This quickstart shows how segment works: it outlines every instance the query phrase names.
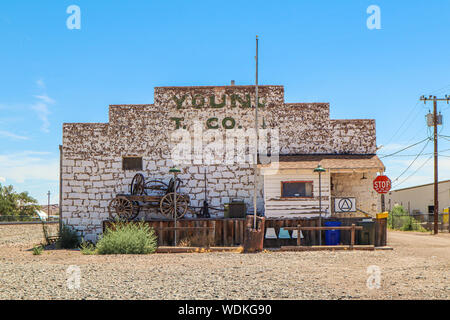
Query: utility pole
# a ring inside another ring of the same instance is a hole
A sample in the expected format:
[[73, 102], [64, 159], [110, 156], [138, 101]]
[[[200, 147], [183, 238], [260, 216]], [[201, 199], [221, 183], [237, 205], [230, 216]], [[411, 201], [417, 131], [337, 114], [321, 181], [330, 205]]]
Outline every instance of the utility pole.
[[51, 194], [49, 190], [47, 194], [48, 196], [48, 206], [47, 211], [48, 209], [47, 216], [48, 221], [50, 217], [50, 194]]
[[446, 96], [443, 98], [439, 98], [430, 95], [428, 98], [423, 96], [419, 99], [424, 102], [425, 105], [428, 100], [433, 101], [433, 114], [432, 119], [434, 147], [434, 235], [438, 234], [438, 217], [439, 211], [438, 190], [438, 139], [437, 128], [438, 124], [443, 124], [438, 122], [437, 111], [437, 101], [449, 101], [450, 97]]
[[255, 101], [256, 99], [255, 106], [255, 139], [254, 164], [254, 197], [253, 201], [254, 211], [254, 218], [253, 227], [256, 231], [257, 211], [257, 171], [258, 149], [258, 143], [259, 138], [258, 129], [258, 105], [259, 101], [258, 96], [258, 36], [256, 36], [256, 52], [255, 61], [256, 65], [255, 84]]

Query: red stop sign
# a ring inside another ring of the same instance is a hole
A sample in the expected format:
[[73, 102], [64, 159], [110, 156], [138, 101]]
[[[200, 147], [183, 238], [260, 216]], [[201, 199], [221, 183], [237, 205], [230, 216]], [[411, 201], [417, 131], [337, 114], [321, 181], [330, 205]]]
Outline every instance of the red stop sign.
[[378, 193], [384, 194], [388, 192], [391, 188], [391, 181], [387, 176], [381, 175], [376, 177], [373, 182], [373, 186], [374, 190]]

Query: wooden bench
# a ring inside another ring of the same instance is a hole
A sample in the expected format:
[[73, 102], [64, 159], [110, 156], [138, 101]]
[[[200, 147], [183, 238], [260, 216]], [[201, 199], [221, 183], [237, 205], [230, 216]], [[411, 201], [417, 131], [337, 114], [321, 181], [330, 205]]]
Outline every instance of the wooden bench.
[[[350, 230], [351, 232], [351, 242], [349, 248], [353, 248], [355, 244], [355, 230], [361, 230], [364, 228], [361, 226], [355, 226], [357, 225], [353, 224], [350, 226], [336, 226], [314, 227], [302, 227], [300, 224], [296, 227], [284, 227], [285, 230], [298, 230], [298, 234], [300, 234], [300, 231], [312, 231], [333, 230]], [[297, 238], [297, 246], [301, 246], [301, 238], [299, 235]]]

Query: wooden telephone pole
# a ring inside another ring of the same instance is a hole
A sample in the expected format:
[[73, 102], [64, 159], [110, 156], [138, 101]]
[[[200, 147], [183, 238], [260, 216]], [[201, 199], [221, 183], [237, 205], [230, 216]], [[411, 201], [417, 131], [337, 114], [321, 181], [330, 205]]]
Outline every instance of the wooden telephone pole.
[[424, 102], [425, 105], [427, 101], [433, 101], [433, 113], [432, 117], [433, 125], [432, 123], [433, 128], [434, 144], [434, 234], [438, 234], [438, 217], [439, 212], [438, 189], [438, 137], [437, 128], [438, 124], [443, 124], [438, 122], [437, 109], [437, 101], [445, 101], [449, 102], [450, 97], [446, 96], [443, 98], [439, 98], [430, 95], [428, 98], [423, 96], [419, 99]]

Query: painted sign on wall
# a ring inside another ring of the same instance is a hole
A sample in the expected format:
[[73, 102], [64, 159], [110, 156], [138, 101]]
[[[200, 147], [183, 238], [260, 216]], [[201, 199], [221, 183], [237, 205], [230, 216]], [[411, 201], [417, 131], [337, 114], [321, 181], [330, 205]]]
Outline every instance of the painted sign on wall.
[[334, 199], [334, 211], [337, 213], [352, 212], [356, 212], [356, 198], [352, 197], [340, 197]]

